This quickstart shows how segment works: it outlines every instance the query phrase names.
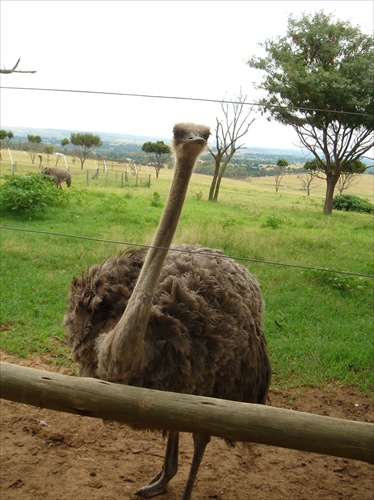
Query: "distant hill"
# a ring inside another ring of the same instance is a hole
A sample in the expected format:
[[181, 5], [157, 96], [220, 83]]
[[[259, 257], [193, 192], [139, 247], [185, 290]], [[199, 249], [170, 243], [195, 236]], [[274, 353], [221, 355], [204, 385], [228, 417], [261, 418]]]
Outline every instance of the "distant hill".
[[[2, 125], [2, 129], [11, 130], [14, 135], [14, 140], [22, 141], [27, 140], [27, 136], [30, 134], [35, 135], [39, 135], [44, 143], [60, 141], [65, 138], [70, 138], [71, 133], [84, 133], [84, 131], [80, 130], [51, 129], [47, 128], [14, 127]], [[137, 143], [142, 144], [147, 141], [166, 140], [158, 138], [145, 136], [137, 136], [126, 134], [101, 132], [99, 131], [93, 131], [92, 134], [99, 135], [103, 142], [124, 143], [128, 142], [131, 143]]]
[[[50, 142], [54, 143], [58, 142], [65, 138], [69, 138], [72, 133], [78, 133], [83, 131], [73, 130], [23, 127], [9, 127], [2, 124], [2, 129], [8, 130], [12, 130], [14, 136], [14, 140], [22, 141], [27, 140], [27, 135], [31, 134], [41, 136], [44, 144]], [[148, 141], [153, 141], [151, 142], [162, 140], [167, 143], [170, 142], [170, 138], [150, 136], [143, 136], [109, 132], [93, 131], [92, 134], [99, 135], [103, 142], [113, 143], [117, 144], [122, 143], [133, 143], [141, 145]], [[298, 149], [261, 148], [257, 147], [248, 148], [244, 147], [240, 150], [243, 155], [249, 152], [255, 154], [264, 155], [268, 154], [273, 155], [296, 155], [301, 156], [311, 154], [306, 151], [302, 151]]]
[[[308, 150], [294, 149], [290, 149], [254, 147], [243, 147], [234, 155], [237, 157], [244, 157], [252, 159], [262, 163], [275, 163], [280, 158], [285, 159], [291, 164], [302, 164], [313, 157]], [[99, 135], [103, 143], [102, 150], [107, 150], [113, 147], [123, 150], [126, 149], [134, 153], [141, 152], [141, 147], [144, 143], [149, 141], [153, 142], [162, 140], [166, 143], [170, 143], [170, 137], [166, 138], [161, 137], [143, 136], [120, 133], [94, 131], [93, 134]], [[27, 141], [27, 134], [38, 135], [41, 137], [44, 144], [51, 144], [58, 148], [62, 139], [66, 138], [70, 138], [71, 133], [76, 133], [83, 132], [79, 130], [54, 129], [44, 128], [16, 127], [9, 127], [2, 124], [1, 128], [7, 130], [11, 130], [14, 135], [13, 141]], [[362, 158], [363, 162], [368, 165], [372, 165], [374, 160], [367, 158]], [[369, 171], [372, 173], [372, 167]]]

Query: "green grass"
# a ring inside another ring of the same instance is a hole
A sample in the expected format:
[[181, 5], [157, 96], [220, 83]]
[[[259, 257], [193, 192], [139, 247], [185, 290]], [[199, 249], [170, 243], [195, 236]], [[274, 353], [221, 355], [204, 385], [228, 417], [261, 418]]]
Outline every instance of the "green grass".
[[[322, 196], [309, 198], [296, 190], [280, 194], [239, 181], [223, 183], [218, 203], [207, 202], [208, 178], [194, 174], [174, 241], [200, 244], [223, 249], [226, 254], [239, 258], [289, 264], [289, 267], [240, 259], [260, 281], [266, 306], [264, 319], [271, 360], [274, 371], [273, 386], [322, 385], [330, 381], [351, 385], [368, 394], [374, 386], [373, 361], [373, 279], [292, 267], [296, 265], [374, 275], [372, 247], [373, 237], [373, 215], [361, 213], [334, 212], [332, 216], [322, 215]], [[85, 271], [89, 266], [124, 250], [128, 245], [11, 230], [1, 230], [1, 283], [2, 297], [0, 311], [2, 349], [17, 356], [48, 355], [53, 362], [70, 367], [69, 352], [65, 342], [62, 322], [67, 302], [67, 294], [72, 277]], [[86, 189], [84, 175], [77, 171], [72, 182], [77, 193], [68, 204], [47, 209], [44, 213], [33, 216], [2, 215], [1, 223], [7, 226], [132, 243], [147, 244], [151, 242], [167, 198], [171, 173], [162, 171], [158, 180], [154, 179], [150, 188], [129, 186], [122, 189], [113, 186], [91, 185]], [[196, 193], [204, 192], [200, 200]]]

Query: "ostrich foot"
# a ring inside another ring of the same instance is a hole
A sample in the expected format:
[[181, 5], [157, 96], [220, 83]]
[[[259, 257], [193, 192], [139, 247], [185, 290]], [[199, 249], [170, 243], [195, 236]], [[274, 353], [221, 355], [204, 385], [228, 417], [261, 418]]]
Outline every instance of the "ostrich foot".
[[144, 498], [150, 498], [165, 492], [168, 483], [177, 472], [178, 468], [178, 448], [179, 436], [178, 432], [169, 432], [168, 439], [164, 463], [161, 472], [154, 477], [151, 481], [150, 484], [139, 489], [136, 493], [136, 495]]

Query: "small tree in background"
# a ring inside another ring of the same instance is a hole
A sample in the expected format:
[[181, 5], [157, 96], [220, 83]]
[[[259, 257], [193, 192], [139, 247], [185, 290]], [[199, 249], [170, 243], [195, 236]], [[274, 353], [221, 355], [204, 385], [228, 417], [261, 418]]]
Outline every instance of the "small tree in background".
[[162, 141], [158, 141], [156, 142], [147, 142], [143, 144], [142, 149], [149, 156], [150, 162], [154, 163], [154, 167], [156, 172], [156, 178], [158, 178], [160, 169], [162, 168], [169, 158], [171, 153], [171, 148]]
[[6, 138], [7, 139], [10, 141], [14, 136], [13, 132], [11, 131], [0, 130], [0, 160], [2, 160], [2, 154], [3, 142]]
[[50, 155], [54, 153], [54, 146], [52, 145], [45, 145], [42, 152], [47, 155], [47, 164], [49, 164], [50, 159]]
[[[71, 141], [67, 138], [65, 138], [61, 140], [61, 151], [63, 155], [63, 153], [64, 147], [68, 145], [70, 142]], [[56, 153], [56, 161], [55, 166], [57, 166], [61, 155]]]
[[[358, 176], [366, 171], [366, 167], [364, 163], [359, 159], [355, 159], [355, 160], [343, 162], [341, 169], [341, 173], [336, 185], [339, 191], [340, 195], [350, 186], [356, 181]], [[326, 162], [323, 160], [318, 160], [314, 159], [309, 161], [305, 163], [304, 168], [309, 171], [313, 173], [316, 178], [325, 179], [326, 166]], [[334, 168], [334, 165], [331, 166]]]
[[339, 178], [336, 186], [338, 191], [341, 196], [343, 191], [354, 185], [358, 180], [359, 176], [366, 172], [366, 166], [361, 160], [357, 159], [348, 163], [344, 168]]
[[89, 133], [72, 133], [70, 139], [71, 144], [75, 145], [75, 153], [80, 160], [81, 166], [82, 171], [86, 160], [95, 149], [96, 148], [101, 146], [102, 142], [100, 136]]
[[283, 178], [286, 172], [286, 167], [290, 164], [284, 159], [279, 159], [277, 162], [277, 166], [278, 168], [275, 175], [275, 184], [276, 192], [278, 192], [282, 178]]
[[300, 174], [296, 177], [301, 181], [303, 187], [306, 191], [307, 192], [307, 196], [310, 196], [310, 192], [312, 188], [312, 185], [317, 178], [318, 180], [318, 176], [317, 173], [313, 171], [312, 171], [307, 172], [302, 174]]
[[28, 134], [27, 138], [28, 142], [24, 144], [24, 149], [29, 155], [31, 159], [32, 164], [34, 164], [36, 156], [40, 154], [42, 150], [42, 140], [40, 136], [36, 135]]

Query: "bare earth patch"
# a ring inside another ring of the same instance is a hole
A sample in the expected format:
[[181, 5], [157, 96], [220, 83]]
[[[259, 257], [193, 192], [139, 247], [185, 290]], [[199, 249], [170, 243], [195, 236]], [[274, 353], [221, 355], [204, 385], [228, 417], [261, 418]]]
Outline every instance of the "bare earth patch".
[[[105, 424], [100, 420], [72, 415], [1, 400], [1, 449], [0, 494], [2, 500], [15, 499], [29, 500], [41, 499], [112, 500], [123, 499], [136, 500], [136, 490], [146, 484], [161, 468], [166, 444], [159, 433], [136, 431], [117, 423]], [[194, 500], [216, 499], [223, 500], [271, 499], [276, 500], [346, 499], [369, 500], [374, 498], [374, 467], [362, 462], [260, 445], [251, 445], [249, 449], [240, 445], [230, 449], [221, 439], [212, 438], [204, 457], [193, 493]], [[270, 392], [271, 404], [278, 407], [348, 419], [374, 422], [373, 402], [367, 397], [360, 396], [352, 388], [330, 385], [324, 388], [297, 388]], [[180, 445], [180, 466], [177, 476], [170, 482], [167, 493], [159, 497], [166, 500], [179, 500], [182, 495], [192, 456], [192, 437], [183, 433]], [[2, 361], [53, 371], [58, 370], [42, 358], [22, 360], [0, 353]], [[60, 373], [68, 374], [68, 370], [58, 369]]]

